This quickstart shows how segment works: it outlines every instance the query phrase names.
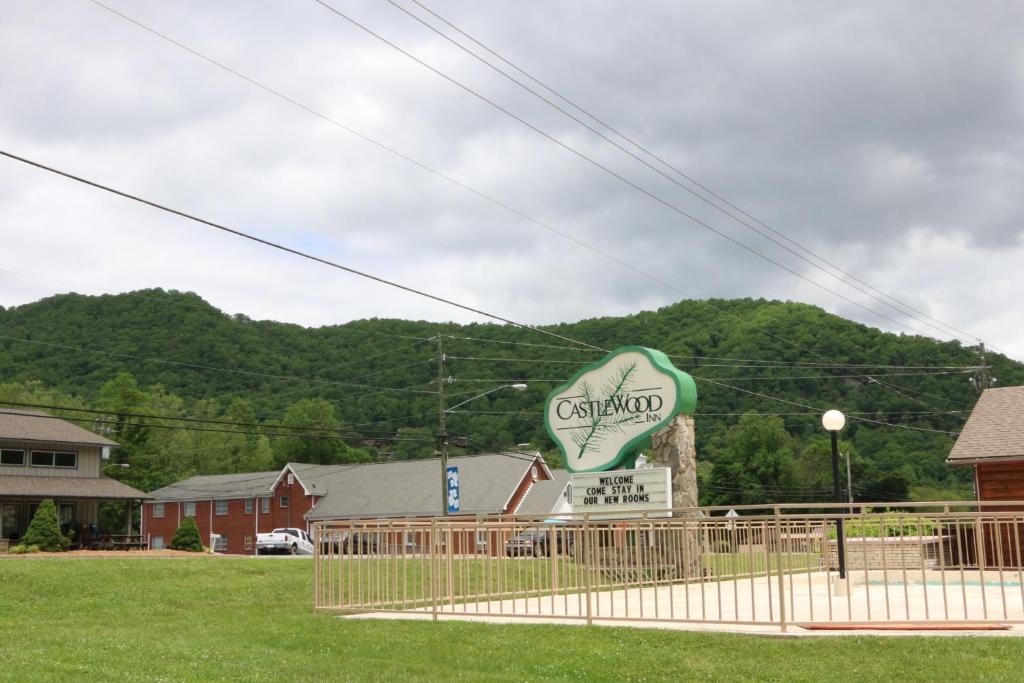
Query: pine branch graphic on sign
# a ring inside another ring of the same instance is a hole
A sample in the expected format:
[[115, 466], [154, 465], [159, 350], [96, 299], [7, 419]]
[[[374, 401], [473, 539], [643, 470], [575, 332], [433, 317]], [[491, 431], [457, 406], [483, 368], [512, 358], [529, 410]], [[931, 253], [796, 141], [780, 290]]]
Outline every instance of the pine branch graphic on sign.
[[638, 363], [634, 362], [619, 370], [616, 376], [603, 387], [603, 398], [594, 399], [593, 389], [587, 381], [581, 385], [581, 394], [585, 405], [589, 406], [589, 423], [580, 426], [581, 432], [574, 431], [571, 437], [578, 449], [577, 459], [581, 458], [588, 452], [592, 452], [596, 447], [609, 433], [622, 431], [625, 425], [636, 423], [642, 419], [640, 415], [617, 410], [610, 409], [616, 406], [621, 407], [623, 403], [620, 399], [628, 390]]

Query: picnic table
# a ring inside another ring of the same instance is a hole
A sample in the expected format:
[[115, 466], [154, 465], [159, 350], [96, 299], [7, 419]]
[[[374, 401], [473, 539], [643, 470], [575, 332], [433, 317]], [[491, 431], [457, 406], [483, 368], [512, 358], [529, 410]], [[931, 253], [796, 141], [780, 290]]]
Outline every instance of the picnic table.
[[143, 550], [148, 549], [148, 541], [144, 535], [134, 534], [131, 535], [124, 534], [120, 535], [104, 535], [95, 540], [91, 544], [91, 549], [98, 550]]

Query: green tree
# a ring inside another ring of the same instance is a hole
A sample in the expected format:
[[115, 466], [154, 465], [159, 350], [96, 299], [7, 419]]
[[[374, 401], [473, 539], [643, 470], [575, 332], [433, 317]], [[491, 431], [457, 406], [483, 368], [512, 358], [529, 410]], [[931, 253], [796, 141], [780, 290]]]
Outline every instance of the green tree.
[[716, 455], [708, 480], [709, 497], [717, 504], [756, 504], [792, 500], [792, 493], [796, 488], [795, 468], [792, 438], [785, 429], [782, 420], [777, 417], [749, 413], [741, 417], [739, 424], [725, 434], [725, 447]]
[[173, 538], [170, 543], [169, 548], [176, 550], [195, 552], [202, 552], [203, 549], [197, 525], [193, 517], [186, 517], [182, 521]]
[[316, 464], [334, 464], [370, 460], [366, 452], [351, 448], [343, 441], [341, 426], [335, 414], [334, 406], [327, 400], [320, 398], [299, 400], [290, 405], [277, 432], [292, 433], [296, 435], [274, 439], [274, 468], [281, 467], [288, 462], [296, 462]]
[[21, 544], [27, 546], [38, 546], [40, 550], [48, 552], [65, 551], [69, 546], [69, 540], [61, 534], [57, 510], [53, 500], [47, 499], [41, 502], [34, 515], [24, 536], [21, 540]]

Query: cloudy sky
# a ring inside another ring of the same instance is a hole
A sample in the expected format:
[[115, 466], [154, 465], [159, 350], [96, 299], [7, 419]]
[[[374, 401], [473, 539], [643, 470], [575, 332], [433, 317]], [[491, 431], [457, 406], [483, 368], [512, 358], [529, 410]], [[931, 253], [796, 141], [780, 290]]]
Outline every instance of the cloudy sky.
[[[884, 329], [984, 341], [1024, 358], [1019, 302], [1024, 291], [1024, 40], [1024, 6], [1017, 3], [594, 2], [423, 0], [424, 5], [750, 216], [742, 216], [659, 162], [503, 63], [501, 67], [644, 160], [645, 165], [529, 93], [386, 1], [326, 0], [331, 6], [554, 139], [547, 138], [313, 1], [161, 2], [110, 0], [108, 5], [182, 45], [175, 45], [87, 0], [5, 2], [0, 43], [0, 148], [381, 276], [525, 322], [543, 323], [651, 309], [687, 297], [758, 297], [804, 301]], [[153, 287], [193, 290], [228, 312], [315, 325], [372, 317], [472, 320], [468, 314], [283, 254], [67, 181], [8, 159], [0, 159], [0, 306], [20, 305], [59, 292], [102, 293]], [[828, 269], [804, 248], [916, 310], [887, 305], [823, 272]], [[411, 0], [394, 2], [469, 46], [473, 45]], [[183, 45], [287, 97], [287, 101], [183, 49]], [[370, 138], [423, 165], [416, 165], [359, 136]], [[713, 204], [789, 248], [770, 242]]]

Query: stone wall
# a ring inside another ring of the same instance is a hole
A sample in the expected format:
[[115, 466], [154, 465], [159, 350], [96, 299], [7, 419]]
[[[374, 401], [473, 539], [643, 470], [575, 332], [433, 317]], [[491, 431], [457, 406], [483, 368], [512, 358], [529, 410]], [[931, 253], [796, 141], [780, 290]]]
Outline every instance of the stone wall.
[[[938, 536], [906, 536], [902, 537], [872, 538], [846, 538], [846, 565], [848, 570], [878, 570], [885, 569], [892, 570], [934, 568], [939, 567], [940, 540]], [[828, 556], [830, 567], [834, 570], [838, 569], [838, 549], [836, 540], [828, 540]]]

